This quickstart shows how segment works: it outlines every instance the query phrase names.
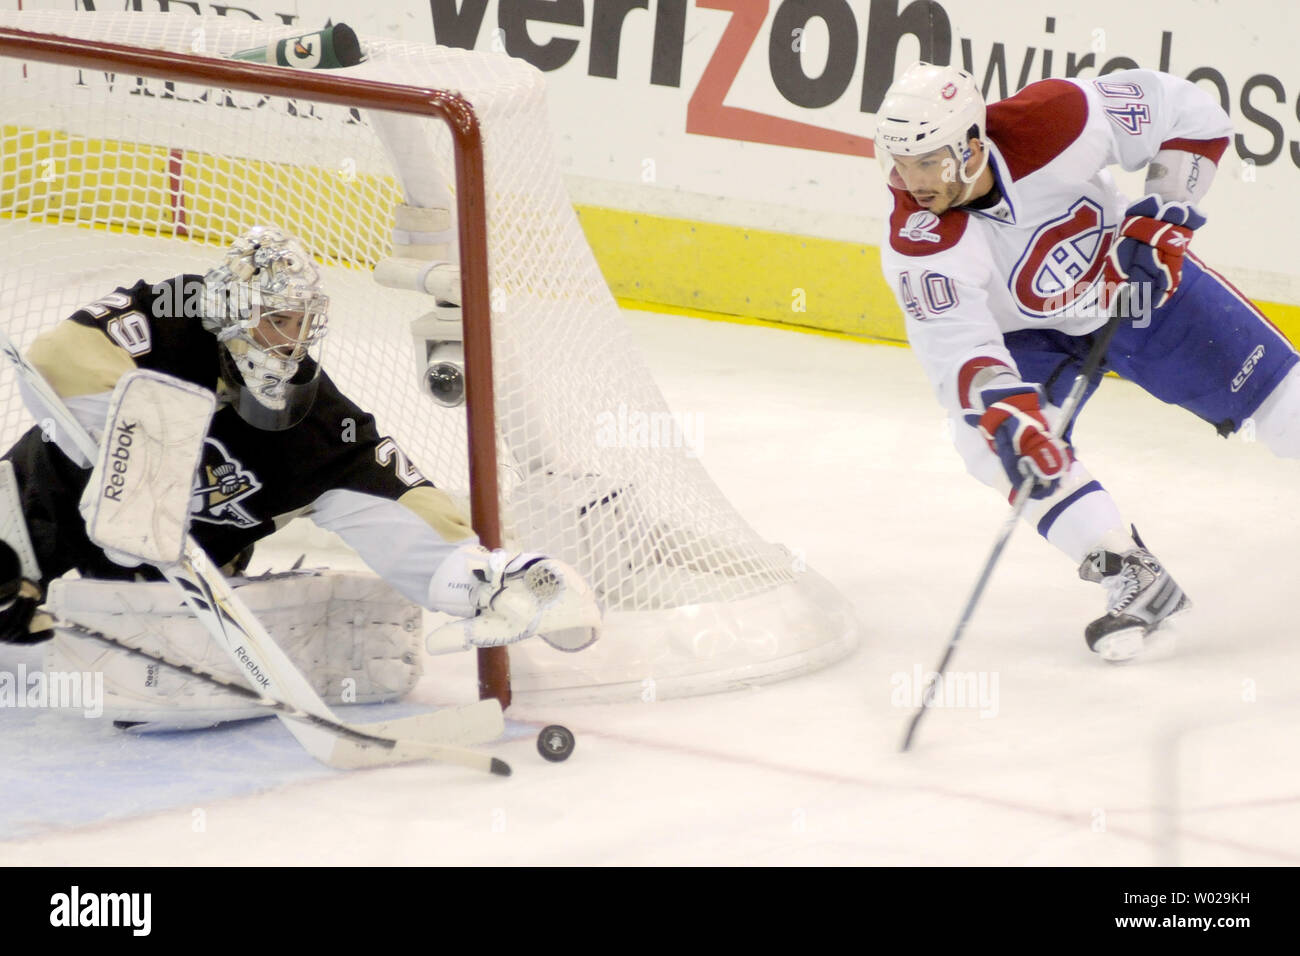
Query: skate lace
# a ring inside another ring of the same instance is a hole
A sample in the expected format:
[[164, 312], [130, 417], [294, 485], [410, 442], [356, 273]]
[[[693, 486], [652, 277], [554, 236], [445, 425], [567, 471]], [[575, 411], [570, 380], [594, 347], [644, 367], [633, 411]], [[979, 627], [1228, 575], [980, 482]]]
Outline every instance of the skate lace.
[[1128, 608], [1141, 589], [1141, 583], [1138, 576], [1138, 569], [1136, 565], [1125, 563], [1118, 574], [1104, 578], [1101, 583], [1107, 592], [1107, 614], [1119, 614]]

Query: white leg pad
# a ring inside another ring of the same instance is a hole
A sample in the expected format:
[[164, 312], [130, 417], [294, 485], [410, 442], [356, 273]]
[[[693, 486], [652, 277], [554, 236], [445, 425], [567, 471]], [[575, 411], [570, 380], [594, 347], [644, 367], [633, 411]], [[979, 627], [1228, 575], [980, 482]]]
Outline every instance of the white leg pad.
[[10, 545], [19, 556], [23, 578], [33, 582], [39, 582], [41, 577], [38, 562], [30, 537], [22, 507], [16, 476], [12, 463], [7, 460], [0, 460], [0, 539]]
[[[418, 645], [422, 630], [422, 610], [371, 575], [341, 572], [305, 572], [235, 582], [237, 592], [327, 703], [368, 703], [399, 699], [414, 687], [423, 669]], [[103, 672], [106, 714], [115, 720], [148, 722], [153, 729], [184, 729], [267, 715], [271, 712], [236, 693], [58, 627], [47, 647], [47, 669]], [[108, 634], [131, 646], [183, 662], [232, 682], [243, 683], [243, 676], [168, 584], [62, 579], [52, 583], [46, 605], [56, 617]]]

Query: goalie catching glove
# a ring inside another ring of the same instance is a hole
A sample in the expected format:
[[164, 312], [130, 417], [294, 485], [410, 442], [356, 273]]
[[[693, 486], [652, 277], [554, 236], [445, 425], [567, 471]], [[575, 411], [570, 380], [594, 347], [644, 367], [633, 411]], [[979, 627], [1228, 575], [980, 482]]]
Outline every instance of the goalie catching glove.
[[452, 643], [465, 647], [490, 647], [506, 645], [537, 635], [553, 647], [566, 652], [579, 651], [596, 641], [602, 614], [593, 592], [577, 570], [562, 562], [536, 553], [517, 553], [474, 546], [459, 548], [441, 564], [430, 585], [430, 607], [460, 618], [430, 633], [426, 644], [430, 653], [438, 653]]
[[1033, 475], [1036, 481], [1030, 497], [1042, 498], [1053, 494], [1070, 466], [1071, 454], [1069, 446], [1064, 440], [1053, 437], [1042, 408], [1043, 391], [1037, 384], [1021, 383], [1013, 386], [986, 388], [980, 394], [984, 412], [967, 415], [967, 421], [976, 426], [1000, 460], [1013, 489], [1018, 487], [1026, 476]]

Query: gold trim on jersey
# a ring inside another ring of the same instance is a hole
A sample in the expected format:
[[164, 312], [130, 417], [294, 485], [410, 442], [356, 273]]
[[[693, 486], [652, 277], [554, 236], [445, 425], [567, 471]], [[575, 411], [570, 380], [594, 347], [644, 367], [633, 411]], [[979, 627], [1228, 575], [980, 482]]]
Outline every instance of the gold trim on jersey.
[[453, 543], [472, 537], [474, 533], [468, 517], [445, 491], [425, 484], [407, 491], [397, 499], [398, 503], [417, 514], [431, 526], [445, 542]]
[[28, 351], [28, 358], [60, 397], [67, 398], [112, 392], [121, 376], [136, 369], [136, 364], [127, 352], [108, 338], [102, 330], [64, 319], [51, 330], [38, 336]]

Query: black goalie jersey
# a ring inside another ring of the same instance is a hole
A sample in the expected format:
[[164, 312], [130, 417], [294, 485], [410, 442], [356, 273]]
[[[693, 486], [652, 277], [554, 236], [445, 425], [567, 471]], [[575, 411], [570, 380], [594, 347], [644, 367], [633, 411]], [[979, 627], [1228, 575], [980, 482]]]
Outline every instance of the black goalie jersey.
[[[344, 396], [322, 369], [315, 403], [301, 422], [283, 431], [262, 431], [244, 421], [229, 404], [221, 404], [211, 424], [191, 504], [191, 533], [217, 563], [224, 564], [295, 515], [306, 513], [320, 525], [340, 534], [377, 573], [413, 601], [427, 605], [428, 582], [446, 554], [473, 537], [465, 516], [415, 469], [393, 440], [380, 434], [372, 416]], [[188, 275], [152, 284], [142, 280], [83, 308], [35, 341], [28, 356], [83, 424], [97, 437], [102, 430], [112, 389], [120, 376], [138, 367], [169, 374], [221, 394], [219, 383], [219, 343], [204, 329], [195, 307], [202, 278]], [[41, 587], [74, 567], [86, 576], [118, 578], [136, 573], [112, 563], [87, 537], [78, 504], [89, 475], [71, 461], [39, 427], [33, 427], [4, 455], [14, 463], [28, 527], [42, 572]]]

